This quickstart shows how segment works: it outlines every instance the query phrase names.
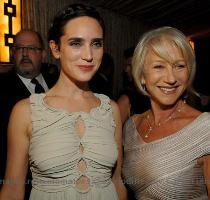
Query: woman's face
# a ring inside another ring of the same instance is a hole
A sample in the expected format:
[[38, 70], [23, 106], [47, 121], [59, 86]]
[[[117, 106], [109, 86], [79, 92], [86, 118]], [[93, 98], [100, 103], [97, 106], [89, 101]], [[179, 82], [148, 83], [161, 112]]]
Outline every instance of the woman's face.
[[69, 80], [70, 79], [75, 82], [85, 82], [89, 81], [98, 69], [100, 65], [102, 59], [103, 51], [103, 31], [99, 23], [95, 19], [85, 16], [72, 19], [66, 24], [64, 28], [64, 33], [62, 37], [61, 35], [60, 42], [60, 46], [58, 50], [57, 48], [57, 53], [52, 50], [55, 57], [60, 60], [61, 68], [61, 75], [67, 76]]
[[124, 70], [127, 75], [130, 81], [131, 79], [132, 81], [132, 68], [131, 70], [132, 66], [132, 56], [126, 59], [126, 65]]
[[149, 50], [147, 55], [145, 59], [144, 71], [143, 80], [145, 81], [146, 87], [150, 97], [152, 104], [153, 102], [161, 106], [169, 106], [174, 104], [178, 100], [185, 90], [187, 86], [189, 77], [189, 71], [185, 61], [180, 50], [175, 46], [166, 41], [163, 45], [167, 54], [170, 59], [170, 63], [164, 59], [160, 57], [151, 50]]

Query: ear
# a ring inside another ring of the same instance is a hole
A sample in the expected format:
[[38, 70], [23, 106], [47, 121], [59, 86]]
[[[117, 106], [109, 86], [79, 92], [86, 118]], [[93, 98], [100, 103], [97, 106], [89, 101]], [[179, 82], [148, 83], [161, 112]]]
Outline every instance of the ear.
[[52, 53], [55, 58], [55, 59], [59, 59], [60, 57], [60, 53], [58, 45], [56, 44], [54, 40], [50, 40], [49, 43], [50, 48]]

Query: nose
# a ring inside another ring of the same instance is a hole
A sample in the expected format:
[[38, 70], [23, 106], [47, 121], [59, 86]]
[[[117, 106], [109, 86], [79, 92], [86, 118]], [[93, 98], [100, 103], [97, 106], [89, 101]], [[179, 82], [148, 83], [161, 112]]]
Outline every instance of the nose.
[[22, 55], [25, 57], [29, 56], [28, 55], [28, 51], [27, 47], [23, 47], [22, 50]]
[[173, 85], [177, 82], [175, 73], [177, 72], [174, 72], [173, 68], [169, 68], [168, 70], [167, 68], [166, 81], [167, 83], [171, 85]]
[[84, 48], [82, 50], [82, 59], [88, 61], [86, 62], [91, 62], [93, 59], [93, 54], [91, 46], [87, 45], [88, 46], [84, 46]]

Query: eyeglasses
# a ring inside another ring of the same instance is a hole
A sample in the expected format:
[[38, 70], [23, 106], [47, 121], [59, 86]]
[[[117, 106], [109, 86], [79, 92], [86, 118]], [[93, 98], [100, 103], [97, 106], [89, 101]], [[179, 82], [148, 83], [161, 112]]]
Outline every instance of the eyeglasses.
[[33, 53], [31, 54], [36, 53], [37, 53], [41, 51], [43, 49], [41, 47], [27, 46], [13, 46], [13, 50], [14, 48], [15, 52], [20, 53], [24, 52], [25, 49], [28, 53]]

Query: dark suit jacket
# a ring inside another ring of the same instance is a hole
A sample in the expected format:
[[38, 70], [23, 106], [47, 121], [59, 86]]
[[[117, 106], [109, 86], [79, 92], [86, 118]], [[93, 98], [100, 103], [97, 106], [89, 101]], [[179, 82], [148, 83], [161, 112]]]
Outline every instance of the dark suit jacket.
[[[16, 71], [12, 71], [4, 74], [0, 74], [0, 186], [4, 177], [6, 164], [7, 144], [7, 128], [10, 114], [14, 105], [20, 100], [25, 99], [23, 98], [28, 98], [31, 94], [28, 90], [24, 84], [15, 72]], [[52, 70], [52, 66], [49, 66], [45, 64], [42, 68], [42, 74], [49, 88], [50, 88], [54, 85], [58, 78], [58, 70]], [[26, 184], [26, 195], [25, 199], [28, 199], [30, 189], [27, 188], [31, 185]]]

